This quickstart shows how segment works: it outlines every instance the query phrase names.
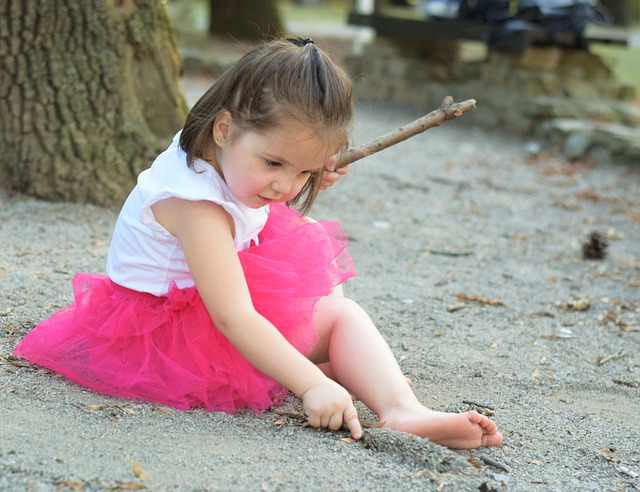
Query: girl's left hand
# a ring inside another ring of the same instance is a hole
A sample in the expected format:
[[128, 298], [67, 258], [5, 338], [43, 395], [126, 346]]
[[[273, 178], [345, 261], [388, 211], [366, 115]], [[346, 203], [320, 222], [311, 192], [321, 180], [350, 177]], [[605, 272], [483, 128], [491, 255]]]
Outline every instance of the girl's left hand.
[[343, 176], [349, 172], [350, 168], [350, 164], [334, 171], [335, 163], [335, 156], [329, 160], [323, 173], [321, 185], [321, 190], [325, 190], [329, 187], [333, 185]]

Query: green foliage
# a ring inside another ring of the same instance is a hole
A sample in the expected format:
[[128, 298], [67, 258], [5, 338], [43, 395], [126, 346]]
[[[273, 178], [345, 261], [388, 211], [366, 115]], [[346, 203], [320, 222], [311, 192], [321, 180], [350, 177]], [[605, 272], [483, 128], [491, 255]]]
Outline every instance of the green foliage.
[[629, 48], [625, 47], [619, 47], [604, 45], [593, 45], [592, 51], [601, 56], [608, 62], [613, 70], [616, 80], [634, 85], [640, 85], [640, 63], [637, 61], [640, 60], [640, 47]]

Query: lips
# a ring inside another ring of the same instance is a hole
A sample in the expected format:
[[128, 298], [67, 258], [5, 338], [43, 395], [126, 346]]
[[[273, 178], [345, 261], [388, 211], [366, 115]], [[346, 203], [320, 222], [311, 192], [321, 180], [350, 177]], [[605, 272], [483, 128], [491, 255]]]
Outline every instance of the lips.
[[259, 195], [258, 196], [259, 201], [266, 205], [271, 203], [275, 201], [274, 199], [270, 199]]

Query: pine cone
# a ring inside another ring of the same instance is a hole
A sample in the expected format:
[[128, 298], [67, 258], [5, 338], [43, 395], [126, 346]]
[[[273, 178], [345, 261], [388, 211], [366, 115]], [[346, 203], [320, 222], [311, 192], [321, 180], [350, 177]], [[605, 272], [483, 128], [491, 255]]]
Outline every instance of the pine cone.
[[587, 241], [582, 246], [583, 259], [595, 259], [600, 260], [605, 258], [607, 253], [608, 242], [605, 236], [598, 232], [591, 232], [588, 237]]

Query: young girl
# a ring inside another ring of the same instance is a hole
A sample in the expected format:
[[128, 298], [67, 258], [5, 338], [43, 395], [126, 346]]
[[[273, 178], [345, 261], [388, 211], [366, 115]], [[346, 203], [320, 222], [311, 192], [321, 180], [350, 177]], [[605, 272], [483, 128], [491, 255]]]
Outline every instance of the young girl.
[[[319, 190], [337, 179], [334, 156], [347, 147], [352, 114], [351, 86], [348, 77], [310, 40], [291, 39], [269, 42], [251, 51], [217, 81], [191, 109], [184, 127], [171, 144], [140, 177], [118, 218], [107, 260], [107, 275], [79, 274], [73, 279], [75, 302], [36, 327], [16, 347], [14, 354], [52, 369], [85, 386], [110, 395], [159, 402], [182, 409], [196, 407], [231, 412], [248, 407], [258, 412], [282, 402], [288, 389], [301, 399], [310, 425], [337, 430], [345, 423], [356, 440], [363, 433], [349, 391], [375, 412], [384, 426], [431, 438], [435, 442], [459, 449], [501, 444], [503, 438], [492, 421], [476, 412], [450, 414], [431, 411], [419, 403], [385, 342], [361, 307], [343, 296], [340, 284], [354, 275], [343, 232], [337, 223], [315, 222], [304, 218]], [[302, 215], [287, 206], [299, 202]]]

